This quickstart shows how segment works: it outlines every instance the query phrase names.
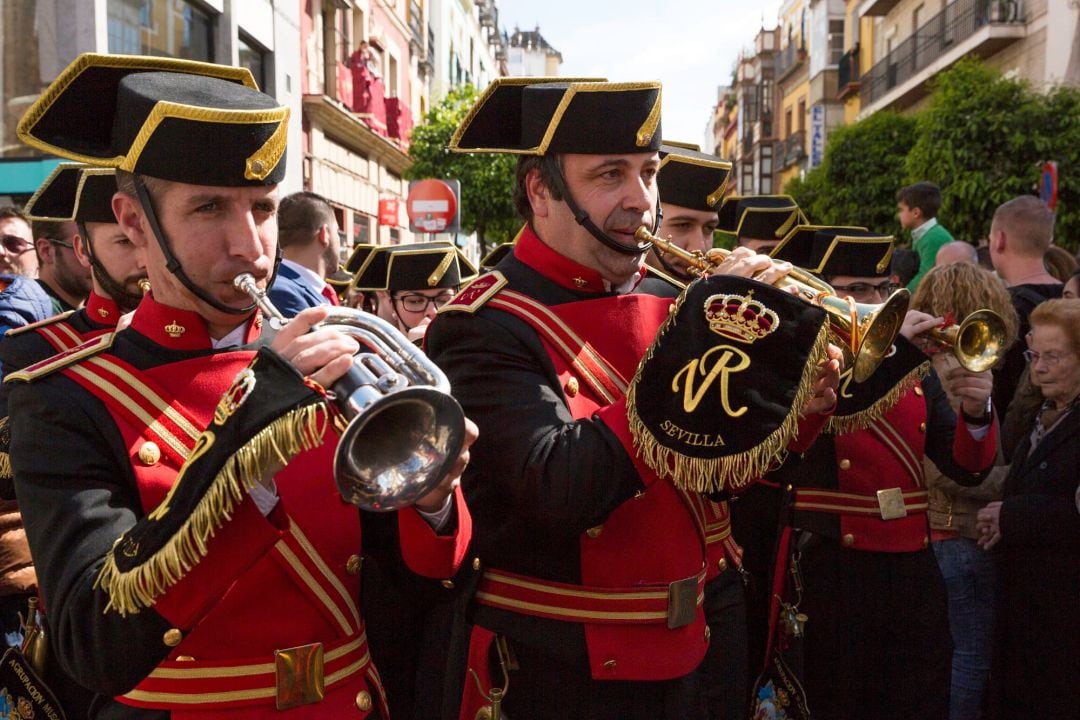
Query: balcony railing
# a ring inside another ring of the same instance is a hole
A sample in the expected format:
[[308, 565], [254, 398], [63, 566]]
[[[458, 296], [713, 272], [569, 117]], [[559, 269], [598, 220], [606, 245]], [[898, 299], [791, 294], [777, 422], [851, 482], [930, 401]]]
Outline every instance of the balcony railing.
[[791, 166], [799, 162], [806, 157], [806, 151], [805, 146], [806, 134], [806, 130], [800, 130], [792, 133], [786, 140], [778, 144], [778, 153], [781, 167], [786, 168]]
[[859, 46], [857, 45], [845, 52], [839, 61], [837, 74], [838, 94], [838, 99], [844, 99], [855, 92], [860, 84], [859, 61]]
[[801, 47], [794, 44], [790, 44], [780, 52], [776, 60], [776, 79], [782, 80], [799, 66], [806, 61], [807, 53], [805, 47]]
[[1023, 5], [1017, 0], [955, 0], [941, 12], [931, 18], [878, 62], [862, 76], [860, 92], [863, 107], [881, 99], [894, 88], [904, 83], [984, 27], [990, 25], [1024, 25]]
[[411, 35], [411, 40], [416, 43], [418, 49], [423, 49], [425, 38], [422, 9], [421, 3], [417, 0], [410, 0], [408, 12], [408, 22]]

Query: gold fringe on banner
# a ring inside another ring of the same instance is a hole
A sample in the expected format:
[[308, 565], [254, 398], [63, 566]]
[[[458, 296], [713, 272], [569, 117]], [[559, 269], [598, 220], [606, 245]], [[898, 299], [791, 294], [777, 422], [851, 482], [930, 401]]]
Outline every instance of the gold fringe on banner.
[[[328, 427], [328, 411], [324, 403], [315, 403], [296, 409], [277, 419], [258, 433], [228, 459], [190, 515], [171, 538], [147, 560], [131, 570], [121, 572], [116, 563], [116, 554], [124, 551], [129, 540], [126, 533], [116, 541], [95, 582], [95, 588], [100, 587], [110, 596], [106, 611], [113, 609], [123, 616], [153, 605], [155, 600], [181, 579], [206, 556], [208, 540], [230, 519], [235, 508], [243, 501], [245, 493], [253, 487], [266, 472], [282, 467], [299, 453], [319, 446]], [[188, 463], [198, 459], [195, 455]]]
[[673, 327], [685, 293], [678, 298], [673, 310], [658, 333], [657, 338], [641, 361], [627, 392], [627, 410], [631, 434], [636, 449], [645, 464], [662, 478], [671, 478], [674, 484], [686, 490], [702, 493], [742, 489], [774, 467], [797, 434], [801, 408], [813, 397], [813, 388], [819, 363], [826, 360], [830, 334], [828, 323], [823, 324], [812, 347], [788, 414], [778, 427], [756, 447], [726, 456], [714, 458], [691, 458], [661, 445], [640, 419], [636, 409], [636, 390], [643, 368], [652, 357], [658, 340]]
[[840, 435], [859, 431], [865, 429], [880, 419], [888, 412], [928, 374], [930, 362], [921, 364], [910, 372], [898, 383], [869, 407], [863, 410], [845, 416], [833, 415], [827, 421], [823, 432], [835, 435]]
[[10, 446], [11, 439], [10, 434], [9, 419], [7, 415], [0, 419], [0, 453], [0, 479], [9, 479], [13, 477], [13, 470], [11, 465], [10, 456], [7, 450]]

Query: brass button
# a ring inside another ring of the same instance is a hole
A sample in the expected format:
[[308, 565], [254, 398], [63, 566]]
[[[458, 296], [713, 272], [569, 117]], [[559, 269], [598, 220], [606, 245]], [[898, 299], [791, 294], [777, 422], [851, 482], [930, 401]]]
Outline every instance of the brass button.
[[598, 525], [590, 528], [586, 530], [586, 535], [590, 538], [594, 539], [600, 536], [602, 532], [602, 525]]
[[926, 423], [922, 422], [919, 426], [919, 431], [922, 433], [926, 433], [927, 427]]
[[195, 662], [195, 657], [188, 655], [181, 655], [176, 657], [176, 661], [181, 662]]
[[915, 395], [920, 397], [923, 396], [924, 392], [921, 386], [915, 386], [914, 391]]
[[163, 638], [164, 644], [169, 647], [175, 647], [180, 644], [183, 639], [183, 635], [182, 631], [176, 628], [172, 628], [164, 633]]
[[362, 566], [362, 558], [358, 555], [351, 555], [347, 560], [345, 567], [346, 571], [350, 575], [357, 575], [360, 573]]
[[138, 455], [140, 462], [147, 466], [152, 466], [159, 462], [161, 455], [160, 447], [153, 441], [145, 441], [138, 451]]
[[575, 397], [579, 393], [580, 387], [579, 381], [575, 378], [571, 377], [566, 384], [566, 392], [569, 397]]
[[842, 541], [843, 545], [847, 547], [854, 546], [855, 538], [853, 534], [848, 533], [843, 536]]
[[792, 484], [787, 484], [785, 487], [785, 491], [790, 493], [794, 489]]
[[924, 536], [923, 540], [923, 544], [924, 548], [929, 546], [930, 540], [929, 536]]
[[676, 311], [676, 307], [675, 303], [671, 303], [673, 304], [669, 305], [668, 310], [669, 315], [673, 315]]
[[440, 582], [442, 586], [447, 589], [454, 589], [454, 582], [450, 579], [445, 579]]
[[472, 562], [472, 569], [475, 571], [479, 571], [481, 567], [481, 562], [479, 557], [475, 557]]
[[492, 711], [490, 706], [482, 706], [477, 712], [475, 716], [474, 720], [492, 720]]
[[256, 159], [251, 162], [251, 172], [257, 176], [258, 175], [264, 172], [264, 163], [260, 160]]
[[614, 659], [609, 659], [604, 662], [603, 665], [604, 668], [610, 670], [614, 669], [617, 665], [617, 661]]
[[704, 631], [704, 635], [705, 643], [708, 644], [711, 642], [711, 628], [706, 624]]
[[360, 711], [365, 712], [371, 710], [372, 706], [372, 699], [370, 694], [366, 691], [361, 691], [356, 695], [355, 704]]
[[719, 558], [717, 565], [720, 572], [724, 572], [727, 568], [727, 562], [725, 558]]
[[846, 470], [850, 469], [851, 465], [851, 461], [846, 458], [840, 460], [839, 465], [840, 470]]

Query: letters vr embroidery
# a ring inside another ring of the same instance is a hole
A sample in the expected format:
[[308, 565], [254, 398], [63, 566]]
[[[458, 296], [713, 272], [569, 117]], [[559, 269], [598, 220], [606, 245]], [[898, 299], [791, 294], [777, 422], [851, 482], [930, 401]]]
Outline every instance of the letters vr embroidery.
[[745, 295], [712, 295], [705, 302], [705, 317], [712, 332], [739, 342], [750, 344], [767, 336], [779, 328], [780, 320], [778, 314], [759, 301], [753, 299], [753, 289]]

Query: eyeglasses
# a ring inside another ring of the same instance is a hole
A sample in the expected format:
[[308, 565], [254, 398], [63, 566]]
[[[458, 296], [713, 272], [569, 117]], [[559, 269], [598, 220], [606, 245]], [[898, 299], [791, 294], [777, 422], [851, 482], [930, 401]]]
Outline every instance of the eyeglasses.
[[899, 287], [890, 281], [886, 281], [878, 284], [858, 283], [854, 283], [850, 285], [832, 285], [834, 289], [849, 293], [854, 296], [868, 296], [872, 293], [883, 296], [887, 296]]
[[421, 294], [403, 294], [394, 298], [395, 301], [400, 301], [405, 309], [411, 312], [417, 313], [421, 313], [426, 311], [429, 305], [434, 305], [437, 310], [447, 303], [453, 298], [453, 294], [445, 294], [433, 297], [429, 297]]
[[20, 236], [16, 235], [3, 235], [0, 239], [0, 243], [7, 252], [16, 255], [20, 255], [32, 249], [33, 245], [31, 242]]
[[1033, 366], [1037, 365], [1041, 360], [1044, 361], [1047, 367], [1055, 367], [1065, 357], [1074, 353], [1062, 353], [1050, 352], [1042, 353], [1031, 350], [1026, 350], [1022, 352], [1025, 360]]
[[73, 250], [73, 244], [72, 242], [56, 238], [47, 238], [50, 243]]

